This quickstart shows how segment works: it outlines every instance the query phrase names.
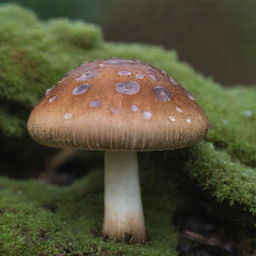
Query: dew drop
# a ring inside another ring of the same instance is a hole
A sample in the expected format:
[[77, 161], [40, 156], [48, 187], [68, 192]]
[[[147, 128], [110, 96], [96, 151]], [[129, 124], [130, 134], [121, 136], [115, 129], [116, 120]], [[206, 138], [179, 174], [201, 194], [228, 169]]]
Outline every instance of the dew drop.
[[72, 114], [70, 113], [65, 113], [64, 115], [64, 119], [69, 120], [72, 118]]
[[100, 101], [98, 100], [93, 100], [95, 101], [91, 101], [89, 104], [89, 106], [95, 108], [100, 106]]
[[176, 119], [174, 118], [176, 117], [170, 116], [169, 115], [168, 119], [173, 122], [175, 122]]
[[174, 79], [171, 77], [169, 77], [170, 82], [174, 85], [178, 85], [178, 82]]
[[152, 92], [154, 96], [155, 96], [161, 101], [170, 101], [171, 97], [171, 92], [166, 88], [162, 86], [156, 86], [152, 88]]
[[80, 95], [84, 93], [88, 90], [89, 86], [89, 84], [84, 84], [80, 85], [74, 88], [72, 92], [73, 95]]
[[77, 78], [76, 77], [76, 81], [84, 81], [92, 79], [96, 77], [97, 75], [96, 71], [90, 71], [86, 72], [86, 73], [82, 75]]
[[57, 98], [57, 96], [53, 96], [49, 99], [49, 103], [53, 103]]
[[138, 79], [144, 79], [144, 75], [140, 74], [136, 74], [135, 77]]
[[143, 112], [143, 116], [145, 120], [148, 120], [152, 118], [152, 113], [148, 111], [144, 111], [146, 112]]
[[137, 112], [139, 108], [138, 109], [138, 105], [134, 104], [133, 103], [130, 107], [132, 112]]
[[181, 113], [185, 112], [179, 107], [177, 107], [175, 108], [177, 112]]
[[148, 75], [153, 81], [157, 81], [158, 79], [154, 74], [150, 74]]
[[116, 91], [119, 93], [123, 94], [132, 95], [137, 94], [140, 90], [140, 85], [136, 82], [132, 81], [129, 81], [125, 82], [117, 83], [115, 87], [116, 87]]

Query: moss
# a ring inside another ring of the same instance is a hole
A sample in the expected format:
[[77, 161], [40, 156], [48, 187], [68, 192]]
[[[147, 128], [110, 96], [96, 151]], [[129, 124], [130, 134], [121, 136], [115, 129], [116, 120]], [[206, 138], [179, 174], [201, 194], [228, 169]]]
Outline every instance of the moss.
[[[87, 255], [175, 255], [176, 235], [171, 219], [177, 206], [189, 200], [199, 200], [193, 194], [185, 193], [177, 195], [185, 189], [181, 185], [184, 178], [178, 173], [186, 173], [204, 189], [214, 196], [217, 201], [229, 203], [226, 210], [237, 212], [241, 225], [244, 213], [250, 220], [250, 226], [254, 228], [256, 213], [255, 197], [256, 189], [256, 110], [256, 89], [237, 86], [231, 89], [224, 89], [210, 78], [206, 78], [195, 72], [188, 64], [179, 62], [175, 52], [165, 50], [160, 47], [137, 44], [105, 43], [99, 29], [93, 25], [59, 19], [47, 22], [40, 21], [32, 14], [16, 6], [7, 5], [0, 8], [0, 122], [1, 140], [4, 146], [11, 142], [12, 153], [8, 152], [9, 160], [12, 155], [23, 156], [19, 159], [31, 159], [17, 164], [23, 166], [30, 165], [31, 160], [38, 157], [38, 145], [32, 144], [24, 132], [27, 117], [32, 107], [43, 94], [45, 89], [52, 86], [70, 69], [75, 67], [84, 61], [107, 58], [114, 56], [141, 60], [154, 65], [166, 71], [193, 93], [206, 112], [209, 118], [209, 132], [205, 142], [186, 150], [159, 154], [165, 158], [159, 158], [155, 153], [142, 166], [142, 186], [150, 239], [144, 246], [131, 246], [104, 241], [97, 235], [100, 231], [102, 219], [102, 186], [97, 184], [102, 178], [100, 172], [93, 173], [67, 188], [61, 188], [42, 185], [31, 181], [16, 181], [2, 178], [0, 182], [1, 190], [0, 208], [1, 236], [0, 252], [5, 255], [46, 255]], [[52, 212], [41, 206], [45, 204], [57, 205], [56, 211]], [[16, 141], [7, 137], [21, 136]], [[11, 171], [15, 163], [7, 163]], [[1, 154], [8, 154], [1, 148]], [[25, 151], [23, 145], [27, 145]], [[153, 159], [157, 164], [153, 165]]]
[[213, 195], [220, 201], [228, 200], [230, 205], [237, 203], [248, 210], [253, 216], [256, 216], [256, 201], [255, 203], [256, 180], [255, 169], [247, 167], [238, 162], [233, 162], [230, 157], [226, 152], [216, 150], [212, 143], [201, 143], [200, 146], [197, 146], [190, 150], [184, 169], [194, 178], [206, 189], [210, 190]]
[[[19, 103], [21, 109], [25, 109], [27, 113], [43, 94], [46, 86], [50, 87], [70, 69], [76, 66], [84, 61], [86, 52], [93, 48], [101, 44], [101, 35], [100, 31], [95, 25], [87, 24], [80, 22], [69, 22], [63, 19], [59, 19], [48, 22], [41, 22], [31, 13], [16, 6], [9, 5], [5, 5], [0, 8], [0, 21], [1, 25], [0, 32], [1, 37], [0, 42], [0, 102], [1, 106], [5, 106], [7, 102], [9, 108], [17, 109], [14, 105]], [[0, 130], [7, 135], [21, 135], [21, 130], [24, 129], [24, 122], [27, 116], [20, 115], [20, 113], [4, 111], [4, 113], [0, 113]], [[10, 121], [8, 116], [13, 116]], [[13, 125], [8, 125], [11, 121]]]
[[[58, 255], [62, 253], [65, 255], [175, 255], [174, 249], [176, 242], [176, 232], [171, 224], [171, 217], [175, 209], [177, 202], [178, 195], [173, 198], [175, 191], [174, 185], [170, 186], [170, 179], [166, 180], [166, 173], [162, 171], [158, 175], [153, 170], [151, 181], [143, 188], [151, 193], [145, 193], [144, 202], [150, 240], [144, 245], [130, 245], [103, 241], [101, 237], [101, 229], [103, 216], [102, 171], [92, 171], [89, 175], [66, 188], [42, 185], [32, 181], [17, 182], [3, 178], [0, 181], [1, 190], [0, 211], [0, 238], [1, 244], [0, 249], [0, 253], [4, 255]], [[160, 183], [165, 179], [167, 186], [158, 194], [152, 183], [156, 178]], [[165, 198], [162, 197], [162, 193], [165, 193]], [[164, 200], [165, 207], [161, 206]], [[156, 203], [152, 205], [154, 199]]]
[[79, 22], [77, 21], [72, 23], [67, 19], [57, 19], [59, 20], [50, 21], [48, 24], [48, 28], [53, 34], [59, 42], [65, 43], [69, 44], [78, 48], [86, 49], [90, 49], [95, 47], [99, 44], [101, 43], [101, 35], [98, 27], [92, 24], [87, 24], [86, 27], [83, 21]]

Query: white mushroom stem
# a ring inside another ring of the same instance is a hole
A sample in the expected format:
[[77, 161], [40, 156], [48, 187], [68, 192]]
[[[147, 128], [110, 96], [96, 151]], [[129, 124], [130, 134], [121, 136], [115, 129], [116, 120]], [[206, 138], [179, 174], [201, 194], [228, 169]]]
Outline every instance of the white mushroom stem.
[[112, 239], [119, 241], [123, 241], [136, 243], [145, 242], [145, 227], [143, 211], [140, 190], [139, 177], [138, 172], [137, 153], [135, 152], [106, 151], [105, 154], [105, 199], [104, 197], [105, 204], [104, 227], [103, 232], [106, 237]]

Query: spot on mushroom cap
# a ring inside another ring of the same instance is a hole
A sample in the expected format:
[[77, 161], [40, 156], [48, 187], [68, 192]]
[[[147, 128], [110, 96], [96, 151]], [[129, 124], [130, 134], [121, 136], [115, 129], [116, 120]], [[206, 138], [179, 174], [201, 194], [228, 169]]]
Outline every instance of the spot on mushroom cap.
[[75, 95], [80, 95], [84, 93], [88, 90], [90, 85], [88, 84], [83, 84], [79, 85], [72, 90], [72, 94]]
[[131, 81], [125, 81], [127, 82], [122, 82], [116, 83], [116, 91], [121, 94], [125, 94], [130, 95], [137, 94], [140, 90], [140, 86], [137, 82]]
[[201, 140], [206, 134], [208, 125], [207, 118], [204, 112], [196, 102], [195, 98], [174, 80], [160, 70], [151, 66], [137, 61], [113, 58], [106, 60], [100, 60], [84, 64], [67, 74], [38, 104], [33, 110], [28, 120], [28, 130], [32, 137], [39, 143], [55, 147], [72, 147], [82, 149], [113, 150], [132, 150], [136, 151], [176, 149], [186, 147], [194, 144]]

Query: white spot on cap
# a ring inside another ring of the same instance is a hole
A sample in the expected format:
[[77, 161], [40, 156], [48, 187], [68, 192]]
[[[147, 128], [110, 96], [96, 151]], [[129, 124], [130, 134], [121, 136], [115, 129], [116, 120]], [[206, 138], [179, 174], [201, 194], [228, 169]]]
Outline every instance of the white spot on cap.
[[179, 107], [177, 107], [175, 108], [177, 112], [181, 113], [185, 112]]
[[46, 88], [45, 95], [46, 96], [54, 89], [52, 88], [48, 88], [47, 90]]
[[57, 98], [57, 96], [53, 96], [49, 99], [49, 103], [53, 103]]
[[70, 113], [65, 113], [64, 115], [64, 119], [69, 120], [71, 119], [73, 115]]
[[99, 66], [99, 68], [103, 68], [104, 66], [105, 65], [101, 63], [97, 66]]
[[153, 81], [157, 81], [158, 80], [156, 76], [153, 74], [148, 74], [148, 75]]
[[193, 100], [194, 102], [195, 100], [195, 99], [193, 95], [189, 92], [187, 94], [189, 99]]
[[118, 93], [130, 95], [137, 94], [140, 90], [140, 86], [137, 82], [131, 81], [126, 81], [128, 82], [123, 82], [117, 83], [115, 87], [116, 87], [116, 90]]
[[91, 101], [89, 104], [89, 106], [95, 108], [100, 106], [100, 101], [98, 100], [93, 100], [95, 101]]
[[80, 85], [76, 87], [72, 90], [72, 94], [75, 95], [80, 95], [86, 92], [88, 89], [90, 85], [88, 84], [83, 84], [81, 85]]
[[152, 113], [148, 111], [144, 111], [146, 112], [143, 112], [143, 116], [145, 120], [148, 120], [152, 118]]
[[135, 77], [138, 79], [144, 79], [144, 75], [140, 74], [136, 74]]
[[190, 118], [186, 118], [186, 122], [189, 123], [191, 123], [192, 120]]
[[133, 103], [130, 107], [132, 112], [137, 112], [139, 108], [138, 109], [138, 105], [134, 104]]
[[174, 85], [178, 85], [178, 82], [174, 79], [171, 77], [169, 77], [170, 82]]
[[129, 71], [120, 71], [119, 70], [118, 75], [126, 76], [131, 75], [131, 72]]
[[176, 119], [174, 119], [176, 118], [170, 115], [168, 118], [169, 120], [175, 122]]
[[92, 79], [96, 77], [97, 75], [96, 71], [90, 71], [86, 72], [86, 73], [82, 75], [77, 78], [76, 77], [76, 81], [84, 81]]

